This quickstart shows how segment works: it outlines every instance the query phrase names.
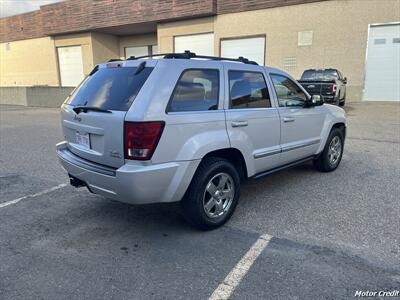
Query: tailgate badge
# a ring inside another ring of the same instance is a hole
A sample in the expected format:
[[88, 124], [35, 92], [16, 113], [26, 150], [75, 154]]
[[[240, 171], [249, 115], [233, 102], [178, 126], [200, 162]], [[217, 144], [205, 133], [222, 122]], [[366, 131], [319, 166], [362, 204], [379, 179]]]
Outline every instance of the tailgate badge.
[[309, 85], [306, 87], [311, 88], [315, 88], [315, 85]]
[[110, 157], [118, 158], [122, 158], [121, 154], [117, 151], [114, 150], [109, 152], [110, 153]]

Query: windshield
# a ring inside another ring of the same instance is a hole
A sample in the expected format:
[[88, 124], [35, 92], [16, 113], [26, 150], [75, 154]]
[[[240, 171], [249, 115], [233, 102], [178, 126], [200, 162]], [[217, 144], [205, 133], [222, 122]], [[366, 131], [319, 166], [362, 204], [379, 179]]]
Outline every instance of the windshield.
[[304, 72], [301, 78], [301, 80], [320, 81], [331, 80], [338, 79], [338, 76], [337, 71], [332, 69], [333, 70], [308, 70]]
[[77, 106], [87, 106], [110, 110], [127, 111], [130, 107], [138, 93], [150, 74], [153, 68], [146, 67], [136, 75], [135, 73], [137, 69], [136, 67], [116, 67], [112, 68], [99, 68], [94, 74], [87, 77], [76, 90], [70, 99], [65, 103]]

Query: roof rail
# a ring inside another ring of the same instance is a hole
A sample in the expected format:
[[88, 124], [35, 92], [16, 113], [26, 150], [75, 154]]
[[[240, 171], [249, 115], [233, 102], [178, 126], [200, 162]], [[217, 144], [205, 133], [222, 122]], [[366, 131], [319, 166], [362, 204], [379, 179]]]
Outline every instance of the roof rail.
[[152, 57], [156, 57], [163, 56], [164, 59], [189, 59], [196, 58], [213, 60], [220, 61], [228, 61], [239, 62], [247, 64], [258, 65], [258, 63], [250, 60], [241, 56], [238, 59], [221, 57], [212, 56], [198, 55], [194, 53], [187, 50], [183, 53], [168, 53], [149, 55], [134, 57], [136, 56], [131, 56], [126, 60], [133, 60]]

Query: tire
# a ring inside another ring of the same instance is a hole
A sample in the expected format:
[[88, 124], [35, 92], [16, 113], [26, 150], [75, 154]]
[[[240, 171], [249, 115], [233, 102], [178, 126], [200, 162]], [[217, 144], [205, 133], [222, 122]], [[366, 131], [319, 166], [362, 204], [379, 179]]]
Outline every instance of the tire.
[[[238, 202], [240, 195], [240, 180], [238, 172], [234, 166], [226, 160], [221, 158], [210, 157], [203, 160], [199, 166], [185, 195], [181, 202], [181, 206], [184, 218], [194, 227], [201, 230], [211, 230], [221, 226], [230, 218], [234, 211]], [[220, 182], [224, 187], [219, 187]], [[214, 192], [213, 197], [211, 196], [211, 192]]]
[[343, 132], [338, 128], [333, 128], [330, 133], [323, 151], [318, 158], [314, 160], [314, 165], [316, 169], [322, 172], [330, 172], [335, 170], [339, 165], [341, 161], [343, 153], [344, 145], [344, 139]]

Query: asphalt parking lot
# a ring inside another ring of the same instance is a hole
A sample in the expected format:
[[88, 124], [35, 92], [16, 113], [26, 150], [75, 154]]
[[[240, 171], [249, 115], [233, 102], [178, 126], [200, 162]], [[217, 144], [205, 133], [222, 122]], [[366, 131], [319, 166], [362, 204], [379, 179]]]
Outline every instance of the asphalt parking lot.
[[310, 163], [250, 183], [243, 187], [241, 200], [233, 217], [223, 228], [209, 232], [199, 232], [188, 226], [179, 214], [177, 205], [131, 206], [111, 201], [67, 185], [67, 176], [56, 160], [55, 145], [62, 138], [58, 109], [31, 108], [0, 105], [0, 299], [207, 299], [223, 285], [231, 285], [226, 279], [249, 252], [262, 235], [269, 235], [270, 241], [259, 252], [254, 262], [231, 289], [231, 299], [351, 299], [357, 290], [381, 291], [400, 290], [400, 105], [384, 103], [350, 103], [346, 108], [348, 115], [348, 134], [342, 163], [334, 173], [324, 174], [316, 172]]

